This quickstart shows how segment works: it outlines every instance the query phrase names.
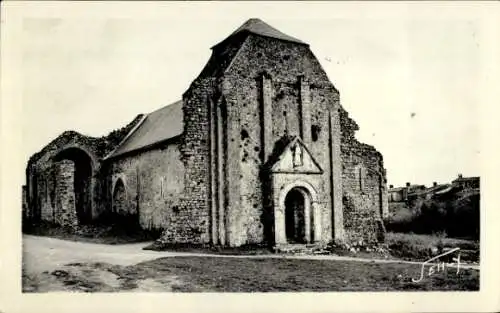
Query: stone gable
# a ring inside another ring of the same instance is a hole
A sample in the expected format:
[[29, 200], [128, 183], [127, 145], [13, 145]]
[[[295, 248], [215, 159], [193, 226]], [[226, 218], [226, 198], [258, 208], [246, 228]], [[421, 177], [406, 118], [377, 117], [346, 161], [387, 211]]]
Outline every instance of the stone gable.
[[285, 147], [271, 166], [271, 171], [274, 173], [299, 173], [322, 174], [323, 171], [318, 163], [311, 154], [307, 148], [299, 137], [294, 137]]

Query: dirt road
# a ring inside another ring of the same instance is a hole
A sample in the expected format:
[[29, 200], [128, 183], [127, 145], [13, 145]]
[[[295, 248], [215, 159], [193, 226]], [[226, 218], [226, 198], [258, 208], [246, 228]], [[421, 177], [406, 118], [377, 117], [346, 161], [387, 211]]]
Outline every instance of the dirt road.
[[102, 262], [125, 266], [136, 264], [141, 262], [166, 256], [174, 256], [175, 253], [141, 250], [150, 243], [141, 243], [114, 245], [97, 244], [93, 243], [69, 241], [46, 237], [23, 235], [23, 262], [28, 273], [36, 273], [53, 270], [68, 263], [83, 262]]
[[117, 291], [171, 291], [171, 285], [176, 282], [176, 277], [160, 277], [156, 280], [148, 279], [134, 281], [133, 287], [124, 288], [122, 276], [115, 274], [125, 267], [161, 257], [178, 255], [175, 253], [147, 251], [141, 249], [150, 243], [142, 243], [115, 245], [110, 245], [68, 241], [53, 238], [23, 235], [23, 291], [27, 292], [74, 291], [102, 291], [106, 292]]

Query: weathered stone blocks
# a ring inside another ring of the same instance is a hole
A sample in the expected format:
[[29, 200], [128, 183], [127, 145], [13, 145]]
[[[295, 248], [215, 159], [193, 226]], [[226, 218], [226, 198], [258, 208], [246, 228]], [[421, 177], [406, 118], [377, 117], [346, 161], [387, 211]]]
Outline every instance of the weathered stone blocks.
[[74, 178], [75, 167], [73, 162], [69, 160], [62, 160], [56, 164], [56, 179], [55, 198], [54, 222], [62, 226], [68, 226], [73, 227], [78, 225], [75, 203]]

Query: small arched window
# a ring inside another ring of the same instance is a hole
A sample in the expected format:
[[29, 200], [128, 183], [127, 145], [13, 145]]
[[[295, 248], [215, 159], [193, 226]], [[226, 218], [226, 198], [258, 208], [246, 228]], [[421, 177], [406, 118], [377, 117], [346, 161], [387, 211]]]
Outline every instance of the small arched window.
[[115, 184], [113, 194], [112, 211], [115, 213], [122, 214], [126, 213], [127, 202], [127, 198], [126, 189], [123, 180], [119, 177]]

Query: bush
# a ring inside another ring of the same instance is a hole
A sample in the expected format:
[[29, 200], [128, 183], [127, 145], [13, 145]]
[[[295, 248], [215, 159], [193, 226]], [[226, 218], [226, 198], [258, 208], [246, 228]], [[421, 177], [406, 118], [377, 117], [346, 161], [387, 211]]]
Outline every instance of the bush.
[[408, 233], [396, 233], [390, 232], [386, 234], [386, 242], [393, 256], [406, 259], [424, 261], [442, 252], [448, 248], [460, 248], [462, 259], [468, 261], [478, 261], [479, 257], [479, 242], [476, 241], [452, 238], [447, 238], [445, 233], [430, 235]]
[[394, 214], [384, 221], [387, 231], [398, 232], [412, 232], [422, 234], [444, 233], [449, 236], [456, 237], [470, 238], [475, 240], [479, 239], [479, 207], [480, 199], [479, 192], [470, 192], [466, 194], [460, 191], [454, 191], [445, 197], [429, 199], [418, 198], [410, 203], [406, 206], [398, 206]]

